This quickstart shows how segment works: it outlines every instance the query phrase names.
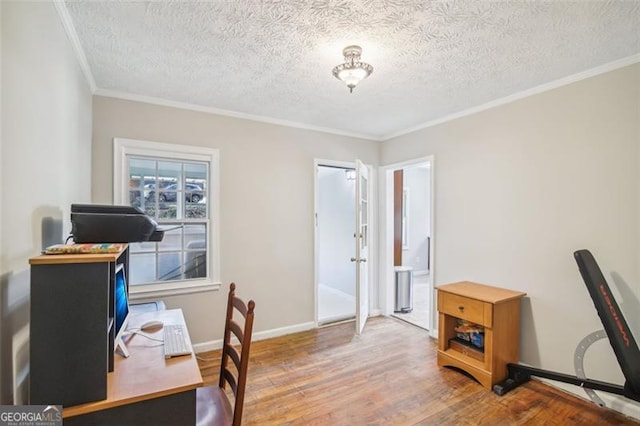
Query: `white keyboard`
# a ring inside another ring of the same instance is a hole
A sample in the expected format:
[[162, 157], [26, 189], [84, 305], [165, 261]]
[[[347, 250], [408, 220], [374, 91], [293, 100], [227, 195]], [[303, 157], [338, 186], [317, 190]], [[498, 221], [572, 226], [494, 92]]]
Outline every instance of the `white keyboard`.
[[185, 327], [181, 324], [165, 324], [163, 328], [164, 338], [164, 347], [165, 359], [177, 356], [192, 354], [192, 347]]

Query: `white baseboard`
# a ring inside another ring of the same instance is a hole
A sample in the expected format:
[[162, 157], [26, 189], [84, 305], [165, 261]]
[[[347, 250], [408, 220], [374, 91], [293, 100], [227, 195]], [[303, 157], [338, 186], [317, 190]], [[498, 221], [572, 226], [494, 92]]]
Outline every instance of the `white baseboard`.
[[[252, 336], [252, 341], [264, 340], [269, 338], [282, 336], [316, 328], [317, 326], [315, 322], [308, 322], [284, 327], [258, 332], [254, 332]], [[220, 349], [222, 346], [222, 339], [193, 344], [193, 348], [196, 353], [205, 352]]]

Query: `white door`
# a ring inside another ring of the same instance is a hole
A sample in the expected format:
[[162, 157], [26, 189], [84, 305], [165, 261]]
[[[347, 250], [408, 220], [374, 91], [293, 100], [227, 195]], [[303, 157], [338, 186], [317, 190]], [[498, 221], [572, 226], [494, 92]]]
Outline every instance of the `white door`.
[[366, 167], [360, 160], [356, 160], [356, 204], [355, 208], [356, 220], [355, 245], [356, 244], [355, 257], [351, 259], [355, 263], [356, 269], [356, 334], [361, 334], [364, 328], [369, 312], [368, 271], [368, 267], [367, 260], [369, 256], [369, 223], [370, 213], [369, 202], [368, 171]]

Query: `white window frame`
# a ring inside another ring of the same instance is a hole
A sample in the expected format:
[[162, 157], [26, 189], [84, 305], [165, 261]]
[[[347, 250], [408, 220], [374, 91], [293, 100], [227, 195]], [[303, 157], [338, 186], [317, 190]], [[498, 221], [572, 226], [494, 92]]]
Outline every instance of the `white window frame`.
[[129, 205], [127, 156], [143, 156], [181, 161], [201, 161], [209, 163], [209, 177], [207, 199], [209, 215], [209, 225], [207, 235], [208, 265], [208, 275], [206, 279], [181, 280], [130, 286], [130, 296], [131, 300], [187, 294], [206, 291], [212, 291], [221, 289], [220, 268], [220, 207], [220, 174], [219, 149], [119, 138], [114, 138], [113, 173], [113, 199], [115, 205]]

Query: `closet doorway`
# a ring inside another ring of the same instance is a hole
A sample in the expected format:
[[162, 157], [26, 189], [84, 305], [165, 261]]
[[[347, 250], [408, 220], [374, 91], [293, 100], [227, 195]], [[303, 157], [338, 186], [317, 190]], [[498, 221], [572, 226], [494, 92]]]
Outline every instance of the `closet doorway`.
[[355, 204], [356, 190], [355, 164], [339, 162], [329, 162], [316, 165], [316, 318], [319, 325], [354, 319], [356, 312], [356, 272], [351, 259], [354, 255]]

